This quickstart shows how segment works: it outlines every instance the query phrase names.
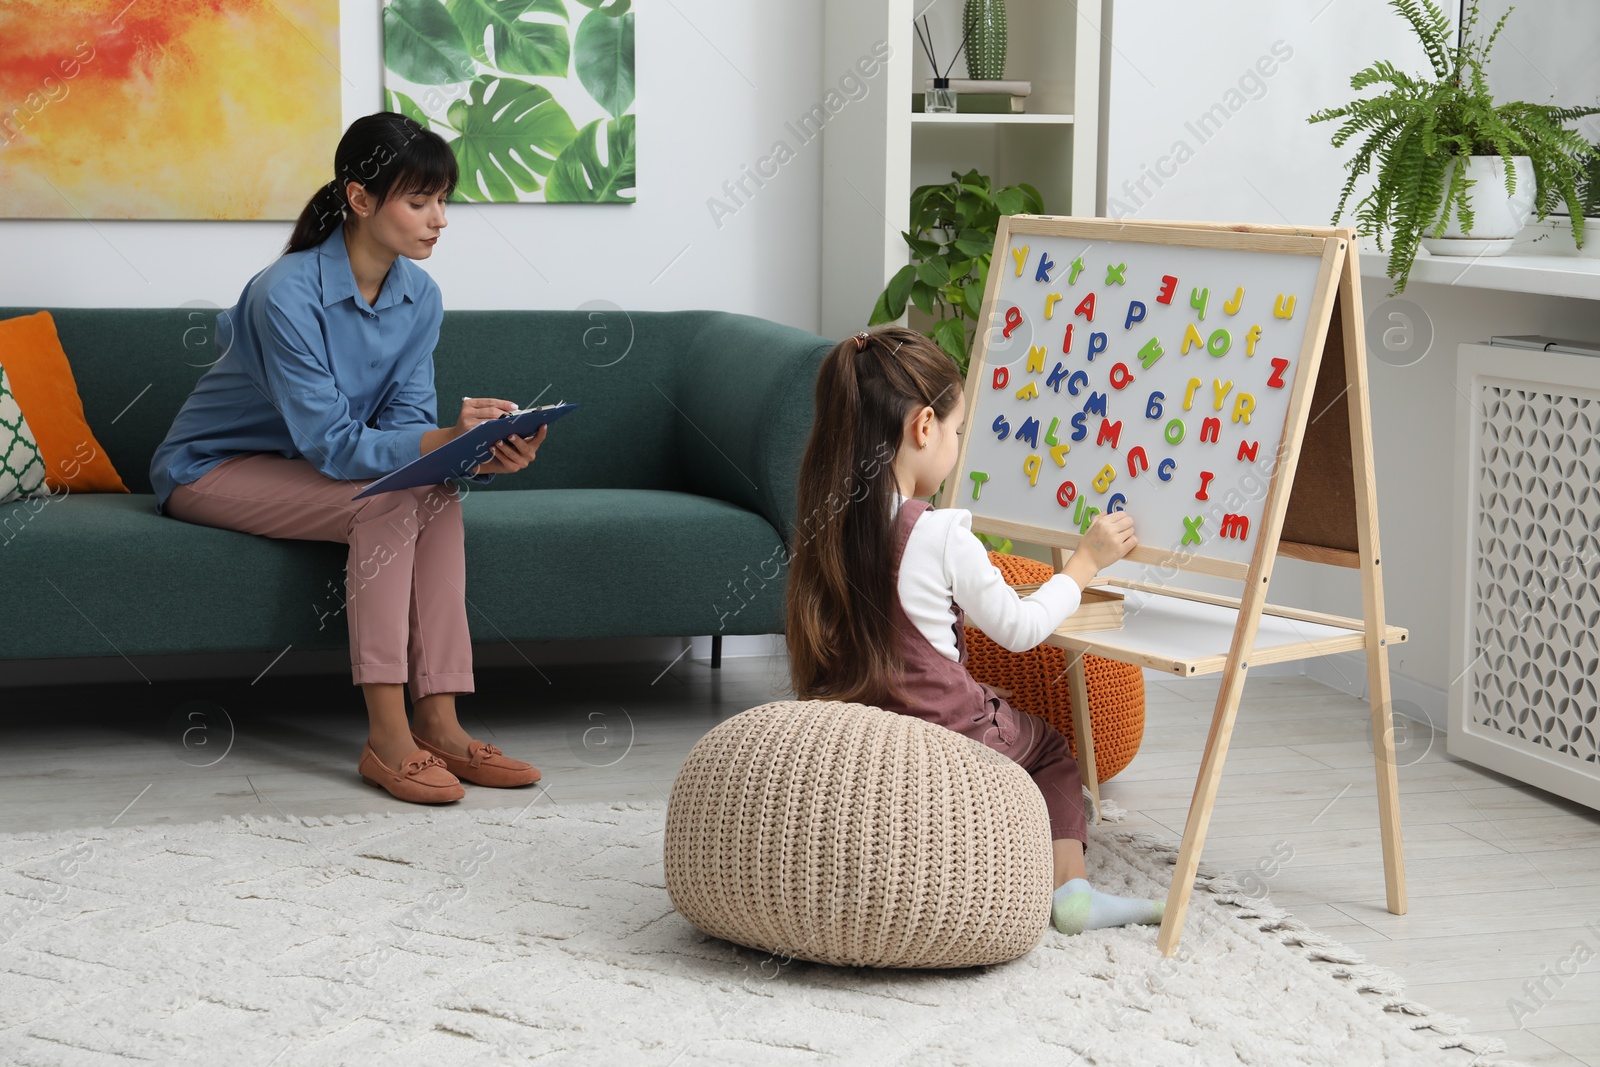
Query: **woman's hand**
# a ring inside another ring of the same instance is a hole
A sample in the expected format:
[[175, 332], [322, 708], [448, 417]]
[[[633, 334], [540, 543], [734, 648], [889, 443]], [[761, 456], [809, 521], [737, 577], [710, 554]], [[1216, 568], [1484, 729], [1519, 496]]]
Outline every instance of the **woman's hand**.
[[547, 435], [548, 423], [541, 426], [531, 438], [513, 435], [492, 444], [492, 459], [477, 465], [475, 475], [511, 473], [522, 470], [534, 460], [538, 449]]

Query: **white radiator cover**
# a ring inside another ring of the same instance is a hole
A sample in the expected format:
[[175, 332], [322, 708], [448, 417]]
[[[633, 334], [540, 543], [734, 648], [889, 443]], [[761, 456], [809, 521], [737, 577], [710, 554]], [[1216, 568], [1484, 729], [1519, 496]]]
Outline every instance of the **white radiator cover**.
[[1458, 354], [1458, 411], [1455, 530], [1448, 749], [1451, 754], [1600, 810], [1600, 358], [1477, 345], [1461, 345]]

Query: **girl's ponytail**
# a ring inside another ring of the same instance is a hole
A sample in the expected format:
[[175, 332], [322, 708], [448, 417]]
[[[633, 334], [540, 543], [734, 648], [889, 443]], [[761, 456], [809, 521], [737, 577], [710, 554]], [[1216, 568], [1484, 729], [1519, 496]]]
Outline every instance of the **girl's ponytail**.
[[925, 336], [905, 328], [891, 327], [852, 336], [834, 347], [819, 369], [815, 395], [815, 418], [802, 463], [797, 491], [798, 517], [788, 582], [786, 632], [794, 690], [802, 698], [873, 702], [889, 697], [900, 665], [891, 613], [895, 602], [895, 478], [893, 464], [909, 414], [929, 405], [942, 420], [961, 399], [961, 376], [951, 359]]

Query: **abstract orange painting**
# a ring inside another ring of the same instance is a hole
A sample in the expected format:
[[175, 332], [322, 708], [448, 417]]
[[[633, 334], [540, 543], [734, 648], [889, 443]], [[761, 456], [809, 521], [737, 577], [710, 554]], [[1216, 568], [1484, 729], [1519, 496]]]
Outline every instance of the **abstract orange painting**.
[[294, 219], [319, 186], [332, 176], [332, 154], [342, 132], [337, 0], [0, 0], [0, 216], [63, 219]]

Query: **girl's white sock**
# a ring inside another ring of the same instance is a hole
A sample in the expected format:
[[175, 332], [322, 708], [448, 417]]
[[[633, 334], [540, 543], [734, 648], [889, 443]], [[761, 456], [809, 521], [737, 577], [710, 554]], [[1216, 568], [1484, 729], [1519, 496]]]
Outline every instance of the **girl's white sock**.
[[1165, 901], [1109, 895], [1093, 889], [1085, 878], [1071, 879], [1054, 891], [1052, 909], [1052, 923], [1060, 933], [1075, 935], [1086, 930], [1107, 928], [1133, 924], [1159, 924], [1164, 914]]

